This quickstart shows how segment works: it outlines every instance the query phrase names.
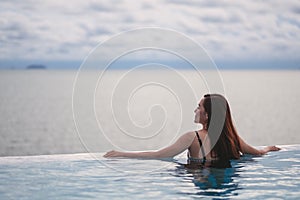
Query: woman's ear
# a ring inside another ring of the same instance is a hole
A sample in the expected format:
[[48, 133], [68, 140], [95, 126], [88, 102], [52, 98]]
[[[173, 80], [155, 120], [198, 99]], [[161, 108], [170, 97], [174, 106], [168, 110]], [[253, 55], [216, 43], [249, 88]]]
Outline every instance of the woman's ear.
[[206, 112], [205, 116], [207, 120], [208, 118], [208, 114]]

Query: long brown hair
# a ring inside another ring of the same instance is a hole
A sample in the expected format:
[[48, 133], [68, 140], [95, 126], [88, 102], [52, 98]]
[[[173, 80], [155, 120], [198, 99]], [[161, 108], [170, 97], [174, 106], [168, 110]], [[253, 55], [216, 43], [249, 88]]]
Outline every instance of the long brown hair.
[[[207, 126], [208, 130], [208, 135], [211, 139], [211, 137], [218, 137], [218, 138], [215, 144], [212, 148], [212, 155], [216, 157], [221, 160], [236, 159], [240, 158], [241, 149], [237, 132], [233, 124], [230, 108], [226, 98], [219, 94], [204, 94], [204, 100], [203, 105], [206, 112], [207, 112], [208, 118]], [[215, 116], [224, 118], [220, 121], [225, 123], [221, 127], [221, 133], [217, 133], [212, 129], [208, 129], [211, 124], [212, 111]]]

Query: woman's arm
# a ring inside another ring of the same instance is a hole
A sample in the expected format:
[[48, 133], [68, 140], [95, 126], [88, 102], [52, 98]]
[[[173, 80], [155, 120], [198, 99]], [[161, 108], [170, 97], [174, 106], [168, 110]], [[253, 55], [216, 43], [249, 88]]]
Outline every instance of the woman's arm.
[[239, 136], [239, 140], [241, 148], [242, 153], [256, 155], [263, 155], [269, 152], [270, 151], [277, 151], [281, 149], [275, 146], [268, 146], [260, 150], [257, 149], [249, 145], [240, 137]]
[[147, 158], [151, 159], [156, 158], [168, 158], [173, 157], [184, 151], [189, 148], [193, 141], [195, 136], [194, 132], [188, 132], [180, 137], [175, 143], [167, 147], [157, 151], [137, 152], [128, 152], [112, 151], [108, 152], [103, 156], [106, 157], [118, 157], [137, 158]]

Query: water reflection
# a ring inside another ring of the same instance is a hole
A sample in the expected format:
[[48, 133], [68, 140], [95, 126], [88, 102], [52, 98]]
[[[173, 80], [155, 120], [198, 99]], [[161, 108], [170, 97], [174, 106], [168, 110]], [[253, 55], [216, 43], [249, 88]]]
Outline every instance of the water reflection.
[[239, 175], [243, 170], [245, 163], [251, 161], [252, 163], [253, 159], [248, 157], [237, 161], [233, 161], [211, 162], [205, 163], [205, 165], [198, 163], [179, 164], [177, 167], [175, 176], [179, 176], [190, 181], [192, 181], [195, 186], [197, 191], [189, 194], [192, 195], [211, 197], [221, 196], [224, 197], [237, 196], [238, 194], [237, 190], [241, 190], [242, 189], [239, 185], [238, 179]]

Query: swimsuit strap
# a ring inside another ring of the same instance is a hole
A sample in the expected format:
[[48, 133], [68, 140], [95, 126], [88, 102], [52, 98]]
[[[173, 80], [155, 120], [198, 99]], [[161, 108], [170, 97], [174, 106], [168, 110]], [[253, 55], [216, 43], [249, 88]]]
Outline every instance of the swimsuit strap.
[[197, 131], [195, 131], [199, 142], [202, 154], [203, 158], [203, 165], [206, 161], [206, 158], [204, 150], [201, 139], [200, 138]]

